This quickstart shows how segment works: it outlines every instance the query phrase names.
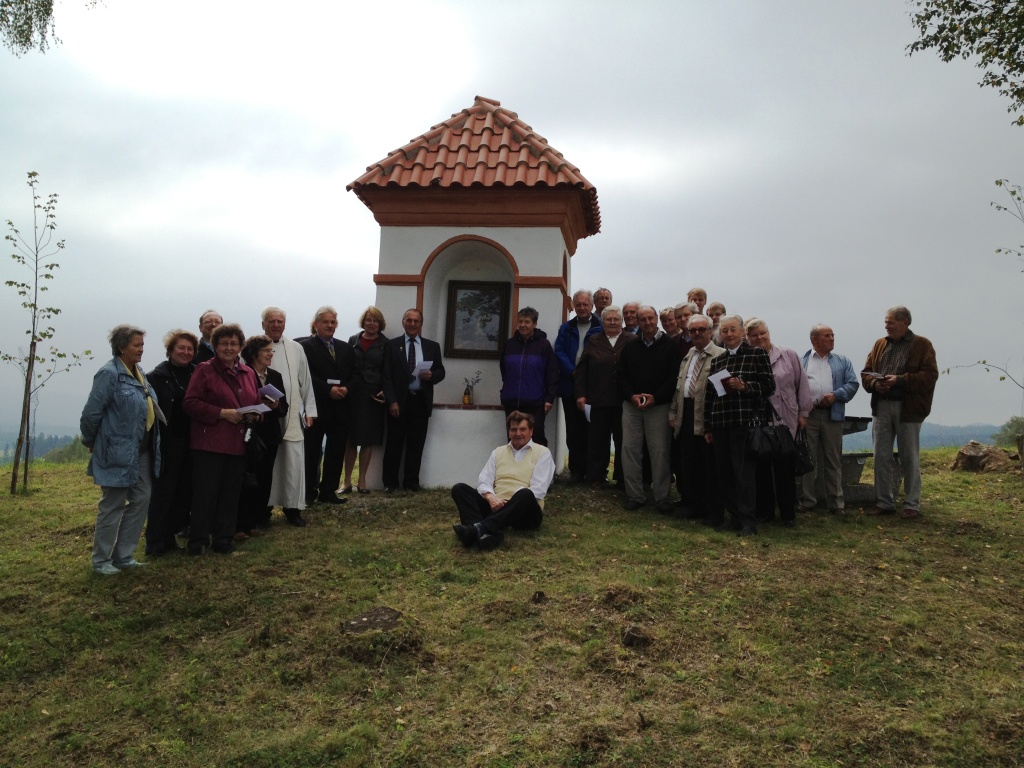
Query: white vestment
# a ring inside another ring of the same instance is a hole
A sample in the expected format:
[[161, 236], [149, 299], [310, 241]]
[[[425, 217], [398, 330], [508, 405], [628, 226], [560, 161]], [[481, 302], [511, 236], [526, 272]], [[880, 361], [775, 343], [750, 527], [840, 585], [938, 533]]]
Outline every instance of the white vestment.
[[317, 411], [308, 363], [303, 347], [295, 341], [283, 337], [273, 344], [274, 354], [270, 367], [281, 373], [288, 404], [288, 410], [283, 440], [278, 450], [274, 467], [272, 487], [268, 505], [300, 510], [305, 508], [304, 434], [301, 420], [304, 416], [317, 417]]

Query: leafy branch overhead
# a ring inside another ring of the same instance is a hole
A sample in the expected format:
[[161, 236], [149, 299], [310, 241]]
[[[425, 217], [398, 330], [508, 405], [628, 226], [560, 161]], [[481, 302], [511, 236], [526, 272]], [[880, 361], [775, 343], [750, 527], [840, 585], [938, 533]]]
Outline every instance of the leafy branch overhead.
[[[43, 54], [52, 43], [60, 44], [61, 40], [57, 37], [54, 18], [54, 0], [0, 0], [0, 42], [17, 57], [37, 49]], [[85, 4], [90, 8], [94, 8], [100, 0], [87, 0]]]
[[[977, 58], [976, 67], [986, 70], [978, 86], [994, 88], [1011, 102], [1007, 112], [1018, 113], [1024, 104], [1024, 9], [1018, 0], [989, 0], [985, 2], [968, 2], [964, 0], [912, 0], [911, 19], [919, 34], [920, 38], [906, 47], [910, 54], [934, 48], [942, 61]], [[1024, 113], [1014, 120], [1015, 125], [1024, 126]]]

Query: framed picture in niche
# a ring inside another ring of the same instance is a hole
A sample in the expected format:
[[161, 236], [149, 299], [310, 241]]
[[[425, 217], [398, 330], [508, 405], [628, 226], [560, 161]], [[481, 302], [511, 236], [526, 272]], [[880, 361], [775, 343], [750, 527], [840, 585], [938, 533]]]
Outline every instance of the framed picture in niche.
[[448, 296], [444, 353], [446, 357], [467, 358], [498, 359], [502, 345], [508, 335], [508, 317], [510, 309], [511, 285], [506, 282], [450, 281], [448, 287]]

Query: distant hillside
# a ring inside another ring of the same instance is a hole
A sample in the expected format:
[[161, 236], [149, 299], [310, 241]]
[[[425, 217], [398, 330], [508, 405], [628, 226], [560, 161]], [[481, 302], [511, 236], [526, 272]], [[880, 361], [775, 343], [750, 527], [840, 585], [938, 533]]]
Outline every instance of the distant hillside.
[[[31, 458], [36, 458], [55, 450], [69, 445], [78, 438], [69, 434], [61, 435], [52, 435], [41, 434], [31, 437]], [[17, 433], [13, 433], [5, 438], [0, 434], [0, 466], [12, 464], [15, 447], [17, 443]]]
[[[958, 426], [947, 426], [926, 422], [922, 425], [921, 434], [921, 448], [956, 447], [962, 446], [971, 440], [989, 444], [993, 443], [992, 436], [999, 431], [1000, 426], [981, 424]], [[869, 425], [867, 431], [845, 436], [843, 445], [844, 451], [872, 451], [871, 429]]]

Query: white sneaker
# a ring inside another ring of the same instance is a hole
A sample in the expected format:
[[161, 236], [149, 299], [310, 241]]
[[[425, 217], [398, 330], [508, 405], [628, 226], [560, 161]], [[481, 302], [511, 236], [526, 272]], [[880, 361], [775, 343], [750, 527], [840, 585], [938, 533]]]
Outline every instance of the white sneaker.
[[116, 575], [120, 573], [120, 570], [109, 563], [106, 563], [102, 565], [93, 567], [93, 572], [97, 574], [107, 576]]

